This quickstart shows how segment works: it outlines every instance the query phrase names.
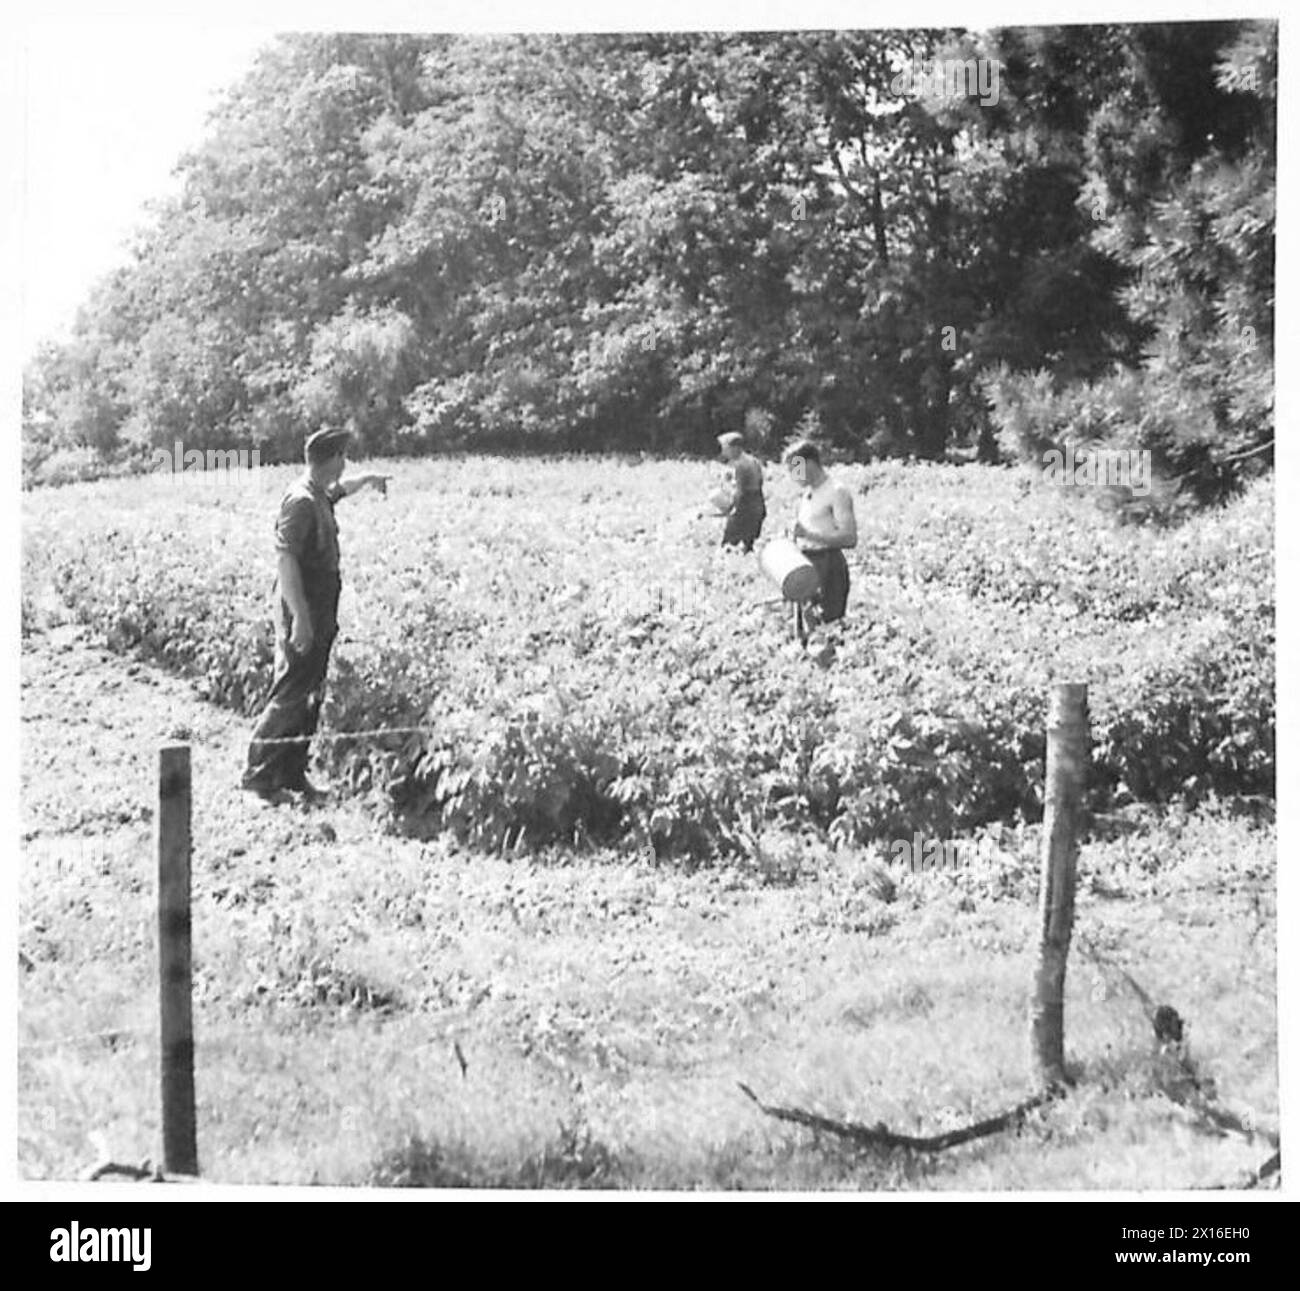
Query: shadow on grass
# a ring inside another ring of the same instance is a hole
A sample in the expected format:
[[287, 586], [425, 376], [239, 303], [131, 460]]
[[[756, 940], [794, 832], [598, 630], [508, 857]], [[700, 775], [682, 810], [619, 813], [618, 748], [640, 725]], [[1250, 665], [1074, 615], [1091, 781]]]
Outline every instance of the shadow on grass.
[[561, 1125], [559, 1134], [538, 1151], [513, 1164], [481, 1160], [464, 1144], [449, 1144], [412, 1137], [406, 1145], [387, 1154], [374, 1164], [364, 1184], [373, 1187], [459, 1189], [613, 1189], [633, 1186], [630, 1169], [587, 1130]]

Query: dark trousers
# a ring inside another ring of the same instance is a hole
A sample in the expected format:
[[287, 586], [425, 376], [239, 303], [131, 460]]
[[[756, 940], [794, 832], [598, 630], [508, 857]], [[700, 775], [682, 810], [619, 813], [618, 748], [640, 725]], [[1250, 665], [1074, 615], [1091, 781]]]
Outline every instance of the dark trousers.
[[[317, 729], [330, 653], [338, 630], [337, 617], [339, 582], [336, 574], [305, 588], [314, 633], [312, 645], [303, 653], [295, 652], [288, 641], [293, 619], [285, 602], [280, 601], [274, 677], [267, 703], [256, 726], [249, 749], [244, 786], [270, 790], [300, 786], [307, 772], [310, 739]], [[287, 743], [266, 743], [272, 740], [292, 740]]]
[[[795, 606], [796, 628], [801, 640], [806, 640], [808, 633], [816, 623], [831, 623], [843, 618], [845, 614], [850, 583], [847, 561], [841, 549], [807, 551], [803, 553], [815, 568], [819, 579], [819, 590], [806, 604]], [[814, 606], [817, 612], [811, 620], [806, 613]]]
[[722, 546], [740, 546], [747, 552], [752, 551], [754, 543], [760, 535], [766, 515], [765, 504], [760, 496], [751, 501], [744, 497], [728, 515], [722, 539]]

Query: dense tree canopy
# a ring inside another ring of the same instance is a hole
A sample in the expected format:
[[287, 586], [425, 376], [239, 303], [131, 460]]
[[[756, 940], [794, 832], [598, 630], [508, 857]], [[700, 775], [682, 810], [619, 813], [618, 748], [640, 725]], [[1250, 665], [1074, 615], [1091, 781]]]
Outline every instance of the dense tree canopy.
[[[25, 460], [32, 469], [73, 449], [94, 462], [137, 461], [152, 444], [259, 448], [265, 461], [296, 454], [307, 426], [345, 419], [371, 452], [420, 452], [453, 446], [712, 450], [712, 435], [748, 420], [773, 442], [800, 422], [856, 454], [1027, 453], [1072, 438], [1141, 443], [1206, 498], [1268, 463], [1271, 442], [1276, 25], [1240, 21], [1139, 26], [696, 35], [476, 37], [336, 34], [280, 37], [226, 96], [202, 144], [180, 162], [184, 184], [120, 268], [87, 300], [70, 341], [46, 347], [30, 362], [24, 402]], [[934, 65], [997, 75], [954, 96], [911, 75]]]

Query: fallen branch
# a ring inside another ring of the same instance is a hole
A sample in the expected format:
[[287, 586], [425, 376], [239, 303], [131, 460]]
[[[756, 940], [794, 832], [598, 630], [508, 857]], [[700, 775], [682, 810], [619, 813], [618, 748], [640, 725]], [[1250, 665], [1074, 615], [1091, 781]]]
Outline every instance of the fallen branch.
[[1221, 1133], [1235, 1132], [1250, 1140], [1261, 1139], [1273, 1148], [1280, 1148], [1280, 1133], [1258, 1125], [1252, 1113], [1248, 1113], [1244, 1119], [1215, 1105], [1211, 1097], [1206, 1094], [1192, 1063], [1184, 1054], [1176, 1054], [1179, 1069], [1190, 1078], [1188, 1084], [1181, 1086], [1173, 1080], [1160, 1080], [1158, 1087], [1167, 1097], [1200, 1117]]
[[104, 1161], [86, 1170], [81, 1178], [86, 1181], [97, 1181], [109, 1175], [120, 1175], [135, 1181], [156, 1179], [155, 1171], [146, 1163], [140, 1166], [110, 1161]]
[[1152, 998], [1123, 967], [1101, 954], [1085, 939], [1076, 936], [1076, 943], [1084, 956], [1100, 967], [1118, 974], [1138, 998], [1160, 1044], [1160, 1052], [1173, 1062], [1177, 1079], [1169, 1078], [1168, 1069], [1156, 1071], [1157, 1088], [1174, 1102], [1189, 1109], [1220, 1131], [1232, 1131], [1251, 1139], [1262, 1138], [1275, 1148], [1280, 1146], [1280, 1134], [1260, 1127], [1250, 1112], [1245, 1119], [1214, 1105], [1213, 1082], [1206, 1083], [1183, 1046], [1183, 1020], [1170, 1005], [1156, 1006]]
[[139, 1164], [117, 1162], [112, 1159], [112, 1153], [104, 1135], [98, 1131], [92, 1131], [89, 1136], [92, 1146], [96, 1151], [96, 1163], [83, 1171], [80, 1176], [81, 1180], [88, 1182], [98, 1181], [110, 1176], [119, 1176], [132, 1181], [146, 1181], [162, 1183], [181, 1182], [198, 1182], [198, 1176], [166, 1175], [160, 1165], [154, 1165], [148, 1157]]
[[196, 1183], [200, 1181], [198, 1176], [178, 1174], [165, 1174], [161, 1168], [146, 1161], [140, 1165], [108, 1161], [104, 1161], [84, 1171], [81, 1177], [85, 1181], [98, 1181], [108, 1176], [119, 1175], [131, 1181], [147, 1181], [157, 1183]]
[[1242, 1182], [1209, 1185], [1206, 1190], [1221, 1191], [1242, 1191], [1255, 1189], [1265, 1180], [1278, 1173], [1280, 1166], [1281, 1155], [1279, 1150], [1260, 1166], [1256, 1171], [1250, 1172]]
[[1076, 933], [1075, 944], [1083, 956], [1098, 966], [1118, 974], [1139, 999], [1148, 1019], [1154, 1026], [1157, 1008], [1152, 999], [1134, 978], [1119, 964], [1098, 952], [1087, 939]]
[[1264, 1180], [1280, 1172], [1281, 1154], [1279, 1150], [1262, 1165], [1258, 1169], [1243, 1186], [1244, 1189], [1252, 1189]]
[[1047, 1090], [1028, 1099], [1006, 1112], [962, 1128], [931, 1136], [911, 1136], [892, 1132], [882, 1123], [872, 1126], [836, 1120], [795, 1108], [775, 1106], [763, 1103], [747, 1085], [739, 1083], [740, 1090], [768, 1116], [847, 1138], [864, 1145], [888, 1148], [903, 1148], [915, 1151], [939, 1151], [1000, 1132], [1018, 1124], [1028, 1112], [1059, 1097], [1062, 1091], [1058, 1089]]

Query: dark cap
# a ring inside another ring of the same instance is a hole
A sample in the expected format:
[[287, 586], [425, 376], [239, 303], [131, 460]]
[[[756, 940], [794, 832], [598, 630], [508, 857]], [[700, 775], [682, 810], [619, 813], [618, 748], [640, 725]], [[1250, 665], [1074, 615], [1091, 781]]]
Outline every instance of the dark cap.
[[305, 454], [308, 462], [319, 462], [324, 461], [346, 450], [350, 436], [348, 431], [341, 429], [323, 429], [308, 436], [305, 442]]

